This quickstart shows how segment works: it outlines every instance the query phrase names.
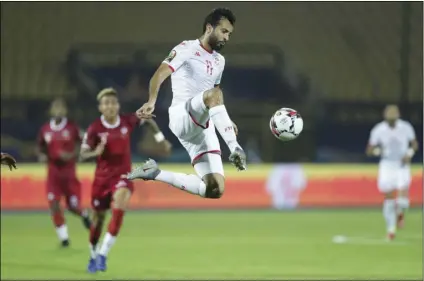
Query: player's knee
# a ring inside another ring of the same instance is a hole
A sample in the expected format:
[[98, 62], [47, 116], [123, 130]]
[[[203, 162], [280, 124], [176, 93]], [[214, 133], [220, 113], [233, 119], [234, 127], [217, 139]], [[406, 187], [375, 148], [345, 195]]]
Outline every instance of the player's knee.
[[203, 98], [205, 105], [209, 108], [219, 105], [221, 105], [224, 103], [223, 94], [222, 90], [218, 88], [214, 88], [204, 92]]
[[394, 199], [395, 197], [395, 192], [393, 191], [388, 192], [384, 193], [385, 200], [386, 199]]
[[224, 192], [225, 187], [224, 185], [224, 181], [219, 179], [219, 178], [212, 176], [204, 176], [204, 181], [206, 185], [206, 190], [205, 197], [208, 198], [216, 199], [221, 198]]
[[95, 225], [102, 225], [104, 223], [106, 216], [106, 212], [104, 211], [94, 211], [92, 215], [92, 224]]
[[74, 210], [79, 208], [79, 200], [77, 196], [74, 195], [70, 196], [67, 200], [67, 208], [70, 210]]
[[114, 208], [124, 210], [128, 207], [129, 202], [131, 195], [131, 191], [127, 188], [119, 188], [114, 194], [113, 200]]
[[59, 201], [55, 200], [51, 200], [49, 203], [50, 210], [52, 213], [56, 213], [56, 212], [60, 211], [60, 206]]

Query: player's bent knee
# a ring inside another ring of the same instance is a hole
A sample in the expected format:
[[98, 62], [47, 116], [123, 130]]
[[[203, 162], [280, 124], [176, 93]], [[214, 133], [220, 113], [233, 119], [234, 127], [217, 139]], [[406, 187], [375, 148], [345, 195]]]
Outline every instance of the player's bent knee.
[[223, 98], [223, 94], [221, 89], [217, 88], [213, 88], [204, 92], [203, 97], [204, 102], [207, 107], [210, 108], [218, 105], [222, 105], [224, 101]]
[[215, 174], [211, 174], [209, 175], [205, 175], [203, 179], [206, 185], [206, 190], [205, 197], [207, 198], [216, 199], [221, 198], [224, 192], [225, 186], [223, 177], [220, 175]]
[[60, 205], [59, 201], [55, 200], [53, 200], [49, 202], [50, 211], [53, 213], [60, 211]]
[[92, 214], [92, 224], [94, 225], [103, 224], [104, 221], [106, 217], [106, 211], [94, 211]]
[[395, 197], [395, 193], [394, 191], [390, 191], [385, 193], [384, 194], [385, 199], [394, 199]]
[[128, 206], [131, 195], [131, 191], [127, 188], [120, 188], [114, 193], [113, 200], [114, 208], [119, 209], [125, 210]]

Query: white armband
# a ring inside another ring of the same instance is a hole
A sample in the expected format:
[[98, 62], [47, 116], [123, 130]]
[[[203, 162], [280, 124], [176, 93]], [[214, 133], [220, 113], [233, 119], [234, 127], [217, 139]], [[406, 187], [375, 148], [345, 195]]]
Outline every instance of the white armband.
[[156, 141], [157, 142], [159, 143], [165, 140], [165, 137], [162, 132], [157, 132], [159, 133], [154, 134], [154, 137]]
[[409, 148], [407, 151], [406, 156], [407, 156], [411, 158], [414, 156], [415, 152], [416, 151], [412, 148]]

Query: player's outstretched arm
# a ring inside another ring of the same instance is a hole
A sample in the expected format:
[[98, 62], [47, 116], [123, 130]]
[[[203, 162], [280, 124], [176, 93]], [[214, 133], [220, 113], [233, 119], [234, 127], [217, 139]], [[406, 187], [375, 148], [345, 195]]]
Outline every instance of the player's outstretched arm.
[[149, 99], [147, 103], [146, 103], [139, 109], [136, 112], [137, 117], [145, 119], [149, 119], [155, 117], [153, 113], [160, 88], [162, 84], [172, 73], [172, 71], [168, 64], [162, 63], [156, 71], [152, 77], [149, 84]]
[[153, 134], [151, 135], [156, 146], [153, 150], [155, 151], [154, 155], [155, 154], [162, 157], [166, 157], [170, 156], [172, 149], [172, 144], [167, 140], [166, 140], [164, 135], [163, 134], [155, 121], [151, 119], [147, 119], [146, 122], [146, 126], [147, 124], [150, 128]]

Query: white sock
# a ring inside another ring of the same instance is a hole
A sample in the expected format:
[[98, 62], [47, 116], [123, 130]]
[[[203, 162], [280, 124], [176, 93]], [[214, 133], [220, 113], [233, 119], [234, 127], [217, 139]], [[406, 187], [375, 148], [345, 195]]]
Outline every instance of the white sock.
[[398, 214], [404, 213], [409, 207], [409, 199], [406, 197], [398, 197], [396, 200], [396, 202], [398, 210]]
[[56, 231], [59, 239], [61, 241], [68, 240], [69, 238], [67, 226], [66, 224], [61, 225], [63, 226], [56, 227]]
[[386, 222], [387, 230], [388, 233], [395, 233], [396, 229], [396, 203], [394, 199], [387, 199], [384, 201], [383, 208], [383, 214]]
[[240, 146], [237, 141], [237, 140], [233, 126], [233, 124], [227, 112], [225, 105], [219, 105], [209, 109], [209, 115], [218, 131], [229, 148], [232, 153], [236, 148]]
[[106, 256], [107, 256], [110, 250], [116, 241], [116, 236], [112, 236], [109, 232], [107, 232], [104, 237], [103, 242], [98, 253], [101, 255]]
[[89, 244], [90, 254], [90, 255], [92, 259], [96, 259], [97, 254], [96, 249], [96, 247], [91, 244]]
[[206, 189], [206, 185], [198, 176], [190, 174], [191, 175], [181, 173], [177, 173], [166, 171], [161, 171], [155, 179], [155, 180], [167, 183], [175, 187], [192, 194], [202, 196], [200, 197], [205, 197]]

